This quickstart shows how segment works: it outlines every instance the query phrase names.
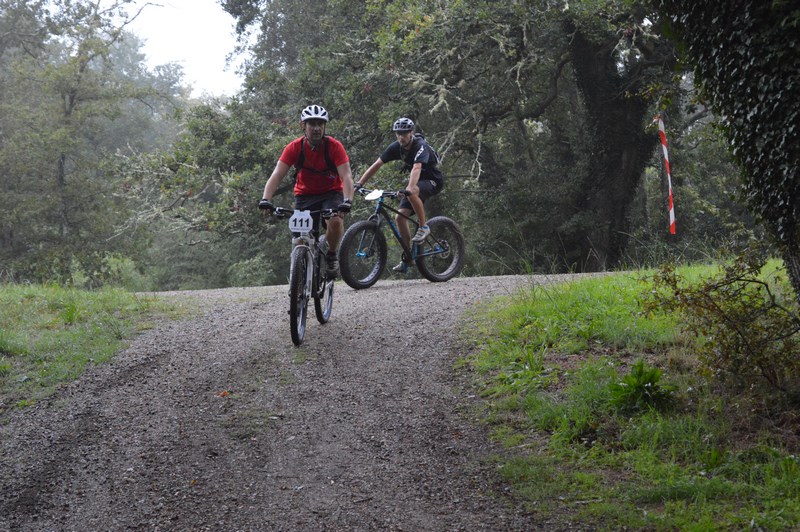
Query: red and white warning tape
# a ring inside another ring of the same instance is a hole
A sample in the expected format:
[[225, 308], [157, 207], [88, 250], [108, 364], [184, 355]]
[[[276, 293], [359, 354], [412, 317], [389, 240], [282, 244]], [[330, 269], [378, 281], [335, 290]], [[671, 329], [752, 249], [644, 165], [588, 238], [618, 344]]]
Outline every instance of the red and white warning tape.
[[674, 235], [676, 232], [676, 221], [674, 209], [670, 164], [668, 154], [664, 122], [659, 115], [656, 119], [658, 123], [660, 141], [662, 146], [666, 172], [668, 185], [669, 217], [669, 232]]

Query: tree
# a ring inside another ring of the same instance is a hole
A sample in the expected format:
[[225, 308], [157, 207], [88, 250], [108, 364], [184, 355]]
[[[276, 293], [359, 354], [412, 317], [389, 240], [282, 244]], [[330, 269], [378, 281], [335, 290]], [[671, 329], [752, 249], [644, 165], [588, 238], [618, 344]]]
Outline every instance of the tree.
[[566, 18], [565, 25], [572, 35], [569, 46], [571, 61], [587, 112], [586, 135], [590, 137], [591, 165], [580, 179], [580, 195], [575, 197], [577, 210], [593, 212], [595, 229], [585, 231], [574, 245], [585, 248], [591, 244], [597, 260], [596, 268], [617, 267], [624, 255], [632, 229], [631, 210], [639, 186], [658, 140], [649, 126], [656, 108], [650, 94], [652, 86], [662, 83], [663, 79], [671, 80], [674, 61], [673, 47], [660, 41], [646, 22], [647, 11], [608, 3], [605, 7], [610, 13], [591, 10]]
[[[129, 1], [109, 3], [96, 2], [48, 2], [44, 8], [26, 12], [42, 27], [46, 27], [48, 39], [36, 48], [21, 44], [18, 39], [4, 51], [0, 81], [0, 121], [4, 126], [0, 134], [0, 175], [5, 193], [0, 200], [0, 255], [5, 268], [28, 280], [56, 280], [68, 278], [71, 269], [80, 268], [89, 273], [99, 270], [103, 258], [109, 253], [134, 249], [141, 234], [122, 239], [114, 229], [126, 217], [129, 199], [122, 188], [122, 180], [110, 172], [109, 163], [118, 149], [134, 149], [147, 147], [146, 114], [134, 112], [130, 104], [136, 100], [142, 109], [154, 110], [159, 93], [146, 80], [150, 75], [140, 67], [142, 57], [134, 40], [124, 47], [126, 14], [121, 10]], [[1, 19], [16, 14], [9, 10]]]
[[[389, 125], [400, 114], [414, 117], [444, 158], [449, 184], [430, 206], [455, 211], [473, 243], [486, 243], [481, 254], [496, 253], [497, 263], [516, 261], [521, 250], [537, 249], [536, 269], [603, 269], [620, 265], [634, 229], [633, 207], [647, 166], [654, 160], [658, 138], [652, 123], [659, 86], [676, 90], [674, 47], [656, 34], [641, 3], [612, 0], [566, 4], [545, 0], [487, 2], [416, 0], [408, 2], [342, 0], [310, 6], [282, 0], [227, 0], [224, 7], [238, 19], [241, 33], [255, 32], [254, 58], [248, 63], [247, 91], [209, 123], [223, 128], [196, 129], [201, 138], [181, 144], [194, 177], [204, 175], [222, 191], [237, 189], [237, 196], [216, 193], [200, 214], [185, 212], [197, 227], [205, 220], [227, 232], [234, 227], [248, 231], [250, 212], [237, 208], [250, 188], [257, 195], [259, 188], [249, 177], [268, 170], [275, 158], [231, 165], [230, 149], [236, 144], [244, 153], [267, 152], [248, 143], [259, 138], [276, 153], [280, 143], [291, 136], [297, 109], [311, 101], [322, 101], [334, 115], [332, 126], [346, 143], [357, 174], [360, 164], [371, 162], [390, 138]], [[497, 272], [487, 260], [475, 269], [485, 274]], [[242, 134], [242, 128], [254, 127], [258, 134]], [[670, 110], [675, 118], [681, 111], [676, 103]], [[171, 181], [179, 185], [183, 178], [177, 173]], [[257, 118], [240, 120], [243, 111]], [[349, 31], [339, 31], [345, 20]]]
[[0, 0], [0, 59], [10, 51], [35, 55], [43, 46], [48, 36], [47, 25], [44, 9], [46, 3], [44, 0], [23, 2], [12, 0]]
[[800, 7], [794, 2], [779, 0], [771, 2], [752, 0], [733, 0], [722, 11], [719, 5], [688, 0], [654, 0], [671, 35], [682, 44], [687, 59], [692, 64], [703, 95], [722, 120], [734, 156], [743, 169], [744, 195], [750, 208], [766, 225], [777, 244], [785, 263], [799, 302], [800, 300], [800, 143], [800, 99], [796, 96], [800, 82], [800, 31]]
[[650, 124], [656, 106], [651, 96], [653, 85], [672, 85], [673, 47], [655, 36], [646, 21], [647, 11], [625, 2], [580, 3], [559, 9], [550, 2], [424, 2], [383, 3], [378, 7], [384, 20], [372, 37], [378, 44], [375, 61], [362, 70], [399, 104], [383, 105], [393, 115], [409, 112], [435, 127], [427, 131], [450, 158], [450, 168], [466, 163], [479, 189], [500, 189], [508, 205], [520, 201], [519, 190], [528, 189], [522, 200], [541, 209], [539, 217], [524, 208], [513, 211], [523, 215], [521, 235], [530, 234], [528, 242], [511, 243], [512, 249], [543, 240], [544, 233], [565, 248], [565, 261], [572, 269], [603, 269], [620, 265], [631, 230], [631, 206], [658, 139]]

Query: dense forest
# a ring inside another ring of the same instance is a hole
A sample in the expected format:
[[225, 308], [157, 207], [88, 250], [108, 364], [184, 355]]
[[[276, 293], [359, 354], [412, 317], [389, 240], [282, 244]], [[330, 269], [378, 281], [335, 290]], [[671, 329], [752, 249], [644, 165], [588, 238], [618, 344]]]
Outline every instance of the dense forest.
[[[296, 2], [292, 0], [220, 0], [225, 10], [236, 18], [246, 78], [240, 93], [226, 100], [191, 99], [177, 64], [147, 70], [139, 38], [125, 29], [140, 9], [129, 0], [0, 0], [0, 279], [21, 282], [55, 282], [90, 287], [113, 283], [137, 290], [189, 289], [286, 283], [289, 239], [284, 225], [263, 218], [256, 207], [264, 184], [286, 142], [300, 135], [299, 111], [310, 102], [325, 105], [332, 117], [327, 132], [345, 143], [355, 175], [361, 175], [392, 138], [389, 126], [399, 116], [410, 116], [443, 158], [446, 189], [429, 203], [429, 212], [446, 214], [460, 223], [469, 245], [464, 275], [607, 270], [704, 259], [770, 235], [786, 259], [784, 236], [797, 236], [797, 126], [780, 140], [791, 164], [783, 163], [776, 202], [790, 202], [777, 223], [762, 215], [771, 209], [769, 185], [747, 178], [748, 165], [735, 164], [728, 146], [758, 141], [731, 135], [731, 115], [708, 81], [714, 76], [683, 59], [703, 44], [687, 40], [706, 34], [710, 43], [727, 30], [721, 22], [708, 22], [702, 32], [689, 33], [675, 2], [608, 0], [569, 2], [554, 0], [452, 0]], [[666, 122], [678, 234], [668, 232], [667, 184], [655, 116]], [[769, 29], [788, 32], [800, 22], [800, 11], [778, 2], [767, 14], [785, 22]], [[405, 179], [399, 168], [382, 172], [375, 186], [398, 189]], [[797, 99], [787, 90], [779, 101], [788, 122], [797, 117]], [[797, 83], [797, 37], [783, 74]], [[292, 198], [288, 178], [278, 199], [287, 204]], [[366, 207], [358, 201], [350, 220], [364, 216]]]

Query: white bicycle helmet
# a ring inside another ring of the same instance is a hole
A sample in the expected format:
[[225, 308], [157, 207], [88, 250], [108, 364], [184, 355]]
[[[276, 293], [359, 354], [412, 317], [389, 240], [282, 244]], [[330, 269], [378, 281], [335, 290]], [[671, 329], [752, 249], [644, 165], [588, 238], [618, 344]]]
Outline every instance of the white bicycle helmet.
[[413, 131], [415, 127], [414, 123], [410, 118], [401, 117], [395, 121], [392, 127], [392, 132], [402, 132]]
[[310, 105], [302, 110], [301, 115], [301, 121], [304, 122], [310, 119], [318, 119], [327, 122], [329, 121], [329, 115], [325, 108], [319, 105]]

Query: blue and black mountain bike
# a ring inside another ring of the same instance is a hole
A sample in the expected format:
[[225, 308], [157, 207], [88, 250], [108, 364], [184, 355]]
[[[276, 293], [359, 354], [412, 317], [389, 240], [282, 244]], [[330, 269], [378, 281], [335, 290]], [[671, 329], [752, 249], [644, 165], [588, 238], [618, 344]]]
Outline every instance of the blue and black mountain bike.
[[358, 192], [365, 196], [365, 200], [377, 202], [375, 209], [368, 219], [355, 222], [347, 230], [343, 236], [339, 250], [340, 273], [343, 280], [353, 289], [363, 289], [374, 285], [381, 276], [387, 266], [387, 242], [383, 230], [384, 224], [388, 226], [403, 250], [404, 257], [415, 263], [422, 276], [432, 282], [444, 282], [457, 275], [463, 265], [465, 250], [464, 240], [461, 230], [453, 220], [444, 216], [433, 217], [428, 222], [431, 232], [421, 243], [412, 242], [411, 248], [405, 244], [394, 221], [389, 213], [394, 213], [405, 218], [410, 222], [411, 232], [413, 235], [419, 224], [416, 220], [404, 215], [394, 208], [386, 204], [385, 198], [397, 200], [400, 195], [396, 192], [361, 188]]

